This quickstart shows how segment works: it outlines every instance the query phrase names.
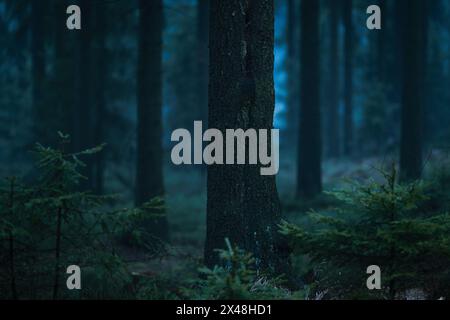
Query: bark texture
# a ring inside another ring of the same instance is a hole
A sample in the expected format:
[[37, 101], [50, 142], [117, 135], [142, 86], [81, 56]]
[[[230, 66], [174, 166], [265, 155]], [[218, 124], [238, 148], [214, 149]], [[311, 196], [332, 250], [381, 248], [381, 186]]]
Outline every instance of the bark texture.
[[[274, 7], [273, 0], [256, 0], [252, 1], [232, 0], [212, 0], [210, 4], [210, 71], [209, 104], [209, 127], [220, 129], [225, 135], [225, 129], [242, 128], [271, 129], [273, 124], [274, 104], [274, 82], [273, 78], [274, 58]], [[209, 266], [219, 263], [218, 256], [214, 249], [224, 247], [224, 239], [229, 238], [232, 243], [254, 254], [257, 269], [275, 270], [279, 271], [288, 265], [287, 248], [277, 232], [277, 226], [281, 217], [280, 203], [278, 197], [275, 180], [275, 176], [260, 176], [260, 165], [213, 165], [208, 167], [207, 190], [207, 235], [205, 249], [205, 262]]]

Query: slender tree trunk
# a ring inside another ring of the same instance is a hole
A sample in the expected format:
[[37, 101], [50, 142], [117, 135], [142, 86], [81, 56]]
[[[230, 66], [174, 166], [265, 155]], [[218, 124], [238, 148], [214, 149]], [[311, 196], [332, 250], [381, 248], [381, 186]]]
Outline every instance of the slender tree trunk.
[[60, 261], [61, 245], [61, 241], [62, 233], [61, 235], [62, 219], [63, 209], [64, 208], [60, 207], [58, 208], [56, 225], [55, 242], [55, 261], [54, 274], [53, 295], [53, 300], [56, 300], [58, 296], [59, 284]]
[[[208, 68], [209, 62], [209, 49], [208, 45], [209, 39], [209, 0], [197, 0], [197, 39], [198, 51], [197, 55], [198, 59], [197, 72], [197, 103], [198, 113], [195, 120], [201, 120], [204, 127], [207, 127], [208, 111], [208, 94], [209, 72]], [[203, 179], [206, 180], [206, 166], [202, 164], [199, 168]]]
[[[106, 50], [106, 23], [107, 13], [105, 12], [106, 8], [103, 7], [96, 10], [96, 46], [95, 55], [97, 70], [96, 70], [95, 115], [94, 141], [96, 146], [105, 142], [105, 130], [104, 121], [106, 105], [106, 89], [108, 56]], [[97, 194], [102, 194], [104, 188], [103, 184], [104, 166], [104, 151], [95, 154], [95, 177], [94, 186]]]
[[287, 98], [286, 124], [287, 128], [288, 138], [292, 138], [295, 133], [294, 131], [296, 127], [296, 118], [297, 114], [295, 111], [298, 104], [297, 94], [298, 76], [298, 72], [296, 60], [297, 59], [296, 52], [296, 25], [297, 27], [296, 18], [296, 0], [287, 0], [287, 21], [286, 25], [287, 45], [287, 75], [288, 79], [287, 84], [288, 87]]
[[[209, 127], [220, 129], [224, 135], [226, 129], [271, 129], [273, 124], [274, 106], [274, 7], [273, 0], [256, 0], [250, 1], [228, 0], [213, 0], [210, 4], [210, 64]], [[277, 231], [281, 216], [280, 207], [274, 176], [260, 176], [260, 165], [212, 165], [208, 167], [207, 196], [207, 233], [205, 249], [205, 263], [209, 266], [220, 263], [215, 249], [225, 247], [224, 239], [228, 237], [231, 243], [254, 254], [256, 261], [256, 268], [280, 272], [289, 266], [287, 247]]]
[[[137, 99], [138, 107], [137, 122], [137, 160], [135, 205], [139, 206], [155, 197], [160, 197], [164, 195], [163, 174], [162, 125], [162, 42], [163, 20], [163, 7], [162, 0], [139, 0], [140, 15], [139, 20], [139, 41], [137, 87]], [[154, 219], [147, 223], [148, 231], [154, 235], [164, 239], [168, 239], [168, 228], [166, 216]]]
[[208, 110], [208, 68], [209, 50], [208, 46], [209, 30], [209, 0], [197, 0], [197, 30], [198, 52], [198, 92], [197, 96], [198, 102], [199, 112], [197, 120], [202, 120], [205, 126], [206, 125]]
[[319, 96], [320, 70], [319, 63], [320, 59], [319, 44], [319, 5], [318, 1], [312, 0], [302, 0], [301, 5], [301, 26], [300, 53], [302, 70], [300, 74], [300, 93], [299, 146], [297, 176], [297, 193], [300, 197], [308, 199], [317, 195], [322, 191], [321, 172], [321, 155], [322, 149], [321, 132], [320, 109]]
[[[15, 259], [15, 254], [14, 235], [12, 227], [9, 231], [9, 268], [11, 280], [10, 283], [11, 293], [11, 297], [14, 301], [18, 299], [18, 293], [16, 283]], [[10, 216], [13, 217], [14, 215], [14, 208], [15, 186], [15, 181], [13, 178], [10, 183], [9, 206]]]
[[49, 143], [50, 134], [47, 130], [46, 121], [48, 118], [48, 114], [46, 114], [46, 107], [44, 101], [43, 101], [45, 88], [44, 84], [45, 78], [45, 45], [44, 41], [45, 27], [45, 21], [44, 16], [47, 2], [45, 1], [31, 1], [31, 45], [32, 53], [31, 57], [32, 61], [32, 105], [34, 116], [34, 133], [36, 138], [45, 145]]
[[430, 111], [424, 113], [424, 140], [427, 146], [434, 142], [436, 135], [436, 126], [439, 126], [441, 122], [444, 118], [439, 110], [442, 110], [445, 103], [442, 98], [443, 94], [443, 85], [446, 84], [446, 64], [445, 59], [442, 59], [446, 45], [442, 42], [440, 37], [435, 35], [441, 30], [444, 17], [445, 16], [441, 13], [445, 11], [444, 1], [437, 1], [429, 3], [428, 16], [430, 32], [429, 39], [429, 49], [427, 67], [428, 70], [427, 75], [425, 98], [425, 109]]
[[349, 157], [353, 151], [353, 78], [353, 59], [354, 57], [353, 52], [354, 28], [352, 18], [353, 0], [343, 0], [343, 21], [345, 30], [344, 49], [344, 122], [344, 154]]
[[403, 43], [404, 41], [402, 33], [403, 25], [406, 22], [403, 20], [407, 19], [403, 10], [404, 8], [405, 0], [398, 0], [393, 3], [393, 12], [392, 16], [395, 16], [395, 21], [393, 21], [394, 27], [394, 42], [393, 46], [395, 61], [393, 73], [393, 92], [397, 92], [395, 102], [400, 104], [401, 100], [402, 83], [403, 75], [403, 68], [404, 64], [403, 57]]
[[[80, 5], [83, 9], [82, 22], [82, 29], [77, 31], [80, 35], [79, 57], [80, 61], [79, 68], [79, 83], [78, 90], [79, 100], [78, 109], [74, 111], [75, 120], [74, 133], [74, 150], [79, 151], [94, 147], [93, 134], [94, 121], [93, 123], [95, 104], [95, 77], [96, 73], [95, 68], [94, 52], [93, 48], [94, 44], [95, 23], [95, 4], [90, 0], [81, 0]], [[85, 190], [92, 189], [93, 185], [93, 162], [91, 158], [83, 159], [86, 162], [86, 166], [81, 173], [88, 179], [82, 181], [81, 185], [81, 189]]]
[[424, 60], [423, 56], [425, 43], [424, 28], [424, 18], [425, 20], [424, 3], [420, 0], [410, 0], [404, 10], [407, 18], [403, 22], [403, 59], [404, 63], [403, 72], [402, 111], [401, 139], [400, 156], [400, 171], [402, 180], [410, 180], [420, 178], [422, 169], [422, 121], [423, 91], [423, 80], [425, 76]]
[[327, 141], [328, 157], [335, 158], [340, 155], [339, 115], [339, 86], [338, 63], [338, 31], [339, 3], [335, 0], [329, 0], [328, 2], [330, 11], [329, 32], [330, 39], [329, 60], [329, 71], [328, 88], [327, 101], [328, 109], [326, 110], [328, 119], [327, 128], [328, 137]]
[[73, 137], [74, 135], [73, 120], [79, 108], [74, 108], [74, 94], [78, 94], [78, 91], [75, 92], [75, 81], [74, 76], [75, 68], [78, 68], [74, 60], [74, 53], [71, 47], [74, 43], [74, 34], [65, 28], [67, 15], [65, 14], [66, 10], [66, 1], [60, 0], [53, 0], [52, 3], [53, 14], [52, 25], [54, 31], [53, 46], [53, 55], [54, 65], [51, 86], [59, 89], [50, 91], [51, 98], [52, 118], [53, 121], [58, 123], [53, 127], [55, 132], [50, 132], [54, 137], [55, 143], [57, 138], [56, 131], [60, 131], [66, 134], [68, 133]]
[[376, 31], [377, 33], [376, 56], [376, 60], [374, 66], [376, 66], [375, 75], [376, 80], [382, 85], [386, 85], [387, 69], [386, 71], [387, 65], [387, 56], [386, 51], [387, 35], [388, 29], [386, 16], [387, 18], [389, 15], [388, 9], [389, 10], [386, 0], [379, 0], [377, 5], [381, 8], [381, 13], [382, 29]]

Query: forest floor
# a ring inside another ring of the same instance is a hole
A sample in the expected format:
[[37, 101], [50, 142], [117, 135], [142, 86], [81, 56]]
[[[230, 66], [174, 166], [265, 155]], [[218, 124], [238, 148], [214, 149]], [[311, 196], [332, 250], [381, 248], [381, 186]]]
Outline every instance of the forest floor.
[[[175, 286], [189, 278], [194, 278], [201, 264], [206, 231], [206, 173], [199, 168], [171, 167], [166, 168], [166, 190], [171, 243], [169, 254], [161, 258], [134, 262], [129, 265], [130, 270], [137, 273], [149, 275], [156, 274], [170, 280]], [[349, 181], [356, 181], [363, 183], [370, 179], [379, 180], [383, 179], [380, 169], [389, 170], [393, 162], [393, 157], [373, 157], [353, 160], [346, 159], [325, 161], [323, 167], [324, 190], [329, 191], [345, 187]], [[336, 201], [329, 196], [321, 196], [317, 200], [307, 203], [299, 201], [295, 196], [295, 181], [296, 173], [295, 162], [281, 161], [280, 171], [277, 177], [277, 185], [283, 210], [283, 215], [292, 222], [300, 222], [306, 217], [305, 213], [311, 209], [322, 211], [336, 205]], [[436, 152], [426, 159], [425, 172], [443, 161], [449, 161], [448, 155]], [[293, 157], [281, 155], [281, 159], [293, 159]], [[297, 270], [301, 273], [306, 270]]]

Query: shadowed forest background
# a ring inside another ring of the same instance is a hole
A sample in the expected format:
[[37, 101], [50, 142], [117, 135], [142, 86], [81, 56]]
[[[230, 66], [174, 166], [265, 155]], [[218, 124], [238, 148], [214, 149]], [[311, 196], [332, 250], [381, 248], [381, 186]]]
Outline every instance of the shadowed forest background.
[[[0, 0], [0, 299], [437, 299], [450, 297], [450, 0], [89, 0]], [[260, 165], [173, 165], [170, 159], [172, 131], [180, 127], [192, 131], [195, 120], [203, 121], [203, 128], [280, 128], [280, 170], [276, 177], [259, 175]], [[79, 264], [82, 274], [82, 290], [66, 289], [66, 267]], [[380, 290], [367, 290], [367, 266], [380, 265], [383, 285]], [[67, 7], [75, 3], [81, 8], [81, 30], [66, 29]], [[368, 30], [366, 8], [374, 4], [381, 8], [382, 30]]]

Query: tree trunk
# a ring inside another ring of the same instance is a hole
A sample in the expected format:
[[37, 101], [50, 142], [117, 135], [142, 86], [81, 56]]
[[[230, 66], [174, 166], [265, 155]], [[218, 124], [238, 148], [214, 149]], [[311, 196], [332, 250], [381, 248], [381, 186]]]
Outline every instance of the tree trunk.
[[[137, 101], [138, 105], [137, 122], [137, 159], [135, 204], [139, 206], [155, 197], [160, 197], [164, 195], [163, 174], [162, 125], [162, 43], [163, 21], [163, 7], [162, 0], [139, 0], [140, 15], [139, 20], [139, 40], [137, 86]], [[163, 239], [168, 239], [168, 227], [166, 217], [151, 219], [146, 225], [148, 232]]]
[[296, 31], [297, 27], [296, 18], [296, 0], [288, 0], [287, 7], [287, 21], [286, 25], [287, 43], [287, 78], [288, 76], [287, 85], [287, 105], [286, 116], [287, 138], [292, 138], [295, 134], [297, 113], [295, 112], [298, 104], [297, 94], [298, 76], [298, 72], [296, 60], [297, 59], [296, 50]]
[[[68, 133], [75, 138], [73, 125], [79, 109], [74, 106], [75, 96], [79, 94], [75, 89], [75, 72], [78, 73], [78, 67], [75, 59], [74, 51], [72, 47], [75, 43], [74, 38], [75, 34], [67, 29], [65, 27], [67, 15], [65, 14], [67, 5], [65, 1], [57, 0], [52, 0], [52, 7], [53, 13], [52, 26], [54, 31], [53, 46], [53, 55], [54, 65], [51, 83], [48, 87], [58, 88], [58, 90], [51, 90], [50, 93], [51, 98], [49, 99], [52, 110], [52, 125], [51, 127], [54, 132], [50, 132], [54, 138], [53, 141], [58, 142], [57, 131], [60, 131], [66, 134]], [[72, 145], [71, 151], [80, 151], [74, 149]]]
[[343, 20], [345, 32], [344, 47], [344, 120], [344, 154], [349, 157], [353, 151], [353, 56], [354, 58], [353, 52], [354, 28], [352, 18], [353, 0], [343, 0]]
[[[224, 135], [226, 129], [271, 129], [273, 124], [274, 106], [274, 7], [273, 0], [256, 0], [250, 1], [228, 0], [213, 0], [210, 4], [210, 64], [209, 127], [220, 129]], [[212, 165], [208, 167], [207, 190], [207, 233], [205, 249], [205, 264], [211, 266], [220, 263], [215, 249], [225, 247], [224, 239], [228, 237], [231, 243], [254, 254], [256, 261], [256, 270], [262, 269], [280, 272], [289, 266], [287, 247], [277, 231], [281, 216], [280, 204], [276, 187], [275, 176], [260, 176], [260, 165]]]
[[327, 127], [328, 137], [327, 141], [328, 157], [335, 158], [339, 156], [340, 152], [339, 117], [339, 86], [338, 63], [338, 9], [339, 11], [338, 1], [334, 0], [330, 0], [328, 1], [330, 13], [329, 30], [330, 42], [328, 71], [329, 71], [327, 102], [328, 107], [327, 112], [328, 120]]
[[420, 0], [412, 0], [404, 7], [406, 18], [403, 22], [403, 62], [404, 60], [403, 73], [402, 108], [401, 142], [400, 153], [400, 171], [402, 180], [411, 180], [420, 178], [422, 169], [422, 121], [423, 91], [423, 80], [425, 76], [424, 59], [423, 60], [425, 42], [424, 31], [424, 21], [425, 17], [424, 8], [424, 2]]
[[[207, 127], [208, 109], [208, 93], [209, 73], [208, 69], [209, 61], [209, 49], [208, 45], [209, 39], [209, 0], [197, 0], [197, 39], [198, 51], [197, 55], [198, 59], [197, 70], [197, 105], [198, 111], [195, 120], [201, 120], [203, 124], [203, 127]], [[203, 184], [206, 180], [206, 166], [204, 165], [199, 166]]]
[[44, 16], [46, 8], [46, 1], [32, 1], [31, 6], [31, 45], [32, 53], [31, 57], [32, 61], [32, 105], [34, 116], [34, 130], [35, 136], [41, 143], [45, 145], [49, 143], [50, 134], [47, 129], [46, 122], [48, 119], [47, 109], [43, 100], [44, 95], [45, 67], [45, 46], [44, 39], [45, 29]]
[[[90, 0], [81, 0], [80, 7], [83, 8], [82, 23], [82, 29], [77, 31], [80, 33], [79, 59], [80, 62], [79, 67], [78, 102], [78, 110], [74, 110], [75, 121], [74, 126], [74, 148], [77, 152], [94, 147], [93, 138], [94, 117], [95, 85], [94, 76], [96, 76], [93, 50], [95, 23], [95, 4]], [[93, 186], [93, 160], [89, 157], [82, 159], [86, 163], [86, 167], [81, 172], [87, 179], [82, 181], [81, 186], [81, 190], [91, 190]]]
[[209, 30], [209, 0], [197, 0], [197, 30], [198, 52], [198, 92], [197, 97], [199, 110], [198, 115], [196, 120], [202, 120], [205, 126], [206, 125], [208, 110], [208, 64], [209, 50], [208, 46]]
[[389, 16], [388, 7], [386, 0], [379, 0], [378, 5], [381, 10], [381, 30], [376, 30], [377, 34], [376, 55], [376, 60], [373, 66], [376, 66], [375, 75], [376, 80], [385, 87], [387, 81], [386, 76], [387, 78], [387, 57], [386, 53], [387, 35], [388, 29], [386, 16], [387, 17]]
[[318, 1], [312, 0], [302, 0], [301, 5], [301, 51], [300, 53], [302, 70], [300, 74], [300, 104], [299, 146], [297, 176], [297, 194], [302, 198], [310, 199], [317, 195], [322, 191], [321, 175], [321, 156], [322, 148], [319, 93], [320, 73], [319, 60], [319, 5]]
[[[106, 50], [106, 22], [107, 13], [105, 12], [106, 8], [104, 7], [96, 9], [96, 48], [95, 52], [96, 66], [96, 79], [95, 102], [95, 110], [94, 145], [100, 145], [105, 142], [105, 130], [104, 121], [106, 105], [106, 97], [107, 65], [108, 58]], [[94, 188], [97, 194], [103, 194], [103, 189], [104, 159], [104, 151], [95, 154], [95, 173]]]

